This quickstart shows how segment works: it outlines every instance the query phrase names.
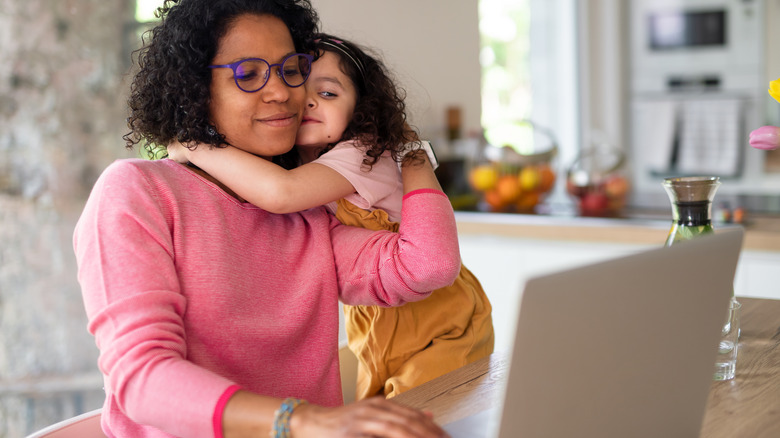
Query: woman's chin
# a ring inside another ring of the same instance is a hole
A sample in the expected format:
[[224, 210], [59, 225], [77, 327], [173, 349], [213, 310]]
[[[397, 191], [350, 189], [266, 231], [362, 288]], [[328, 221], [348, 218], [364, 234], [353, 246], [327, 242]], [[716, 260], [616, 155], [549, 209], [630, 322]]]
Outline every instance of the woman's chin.
[[247, 141], [241, 141], [231, 142], [231, 145], [246, 152], [262, 157], [268, 158], [284, 154], [288, 152], [293, 148], [295, 140], [295, 135], [285, 135], [281, 136], [275, 135], [269, 135], [258, 135]]

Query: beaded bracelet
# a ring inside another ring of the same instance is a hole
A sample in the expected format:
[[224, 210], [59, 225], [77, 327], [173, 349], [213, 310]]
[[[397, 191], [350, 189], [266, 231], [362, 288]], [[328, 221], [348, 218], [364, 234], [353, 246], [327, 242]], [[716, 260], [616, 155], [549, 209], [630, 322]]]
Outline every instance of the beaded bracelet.
[[275, 411], [273, 425], [270, 434], [270, 438], [291, 438], [292, 436], [290, 432], [290, 418], [294, 410], [300, 405], [308, 403], [304, 400], [290, 397], [285, 399], [281, 405], [280, 408]]

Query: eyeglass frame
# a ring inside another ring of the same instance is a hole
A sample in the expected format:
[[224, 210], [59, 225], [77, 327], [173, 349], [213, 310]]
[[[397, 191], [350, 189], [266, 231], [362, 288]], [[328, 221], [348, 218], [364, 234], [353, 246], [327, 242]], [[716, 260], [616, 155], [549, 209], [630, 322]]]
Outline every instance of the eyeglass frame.
[[[271, 64], [267, 60], [260, 58], [245, 58], [230, 64], [216, 65], [209, 65], [208, 68], [230, 68], [233, 72], [233, 78], [236, 85], [241, 91], [248, 93], [254, 93], [264, 88], [267, 84], [271, 76], [270, 74], [266, 75], [265, 80], [261, 86], [255, 90], [249, 91], [242, 88], [238, 81], [237, 74], [237, 69], [240, 64], [249, 61], [263, 61], [268, 67], [268, 73], [272, 70], [273, 67], [278, 67], [276, 71], [277, 76], [281, 79], [285, 85], [291, 88], [296, 88], [304, 85], [311, 73], [311, 66], [316, 58], [313, 55], [300, 53], [293, 53], [286, 56], [278, 63]], [[296, 57], [298, 56], [302, 56], [309, 61], [309, 71], [301, 83], [297, 85], [292, 85], [288, 83], [284, 76], [284, 73], [282, 67], [291, 57]]]

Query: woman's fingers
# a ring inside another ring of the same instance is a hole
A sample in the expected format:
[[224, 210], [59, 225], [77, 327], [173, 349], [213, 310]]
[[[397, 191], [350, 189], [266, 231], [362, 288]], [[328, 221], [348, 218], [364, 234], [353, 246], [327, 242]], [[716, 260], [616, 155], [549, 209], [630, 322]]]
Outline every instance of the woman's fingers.
[[365, 412], [365, 416], [361, 418], [361, 424], [362, 432], [371, 435], [390, 438], [421, 437], [443, 437], [447, 436], [441, 428], [433, 421], [432, 417], [424, 413], [381, 398], [373, 398], [365, 401], [370, 408]]
[[424, 413], [381, 398], [376, 397], [339, 408], [325, 408], [313, 406], [302, 407], [298, 409], [293, 417], [297, 416], [295, 436], [328, 437], [345, 437], [417, 438], [442, 437], [448, 436], [433, 420], [431, 416]]

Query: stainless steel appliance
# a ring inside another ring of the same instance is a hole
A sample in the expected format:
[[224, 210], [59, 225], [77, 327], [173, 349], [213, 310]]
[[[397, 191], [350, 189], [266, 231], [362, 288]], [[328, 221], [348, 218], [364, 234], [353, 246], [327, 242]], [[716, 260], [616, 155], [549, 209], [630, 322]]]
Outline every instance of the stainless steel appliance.
[[761, 125], [767, 85], [764, 66], [764, 0], [631, 0], [629, 17], [630, 41], [630, 97], [631, 145], [629, 149], [636, 192], [659, 191], [661, 177], [701, 174], [723, 177], [731, 190], [742, 190], [761, 174], [763, 155], [748, 153], [747, 132]]

